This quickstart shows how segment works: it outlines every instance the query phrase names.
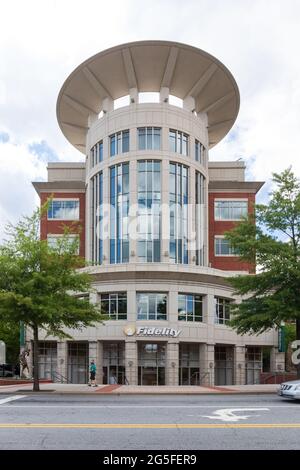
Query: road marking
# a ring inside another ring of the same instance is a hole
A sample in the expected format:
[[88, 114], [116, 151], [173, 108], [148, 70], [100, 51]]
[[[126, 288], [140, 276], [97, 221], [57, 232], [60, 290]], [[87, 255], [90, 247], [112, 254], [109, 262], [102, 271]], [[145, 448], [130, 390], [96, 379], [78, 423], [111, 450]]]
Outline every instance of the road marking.
[[[87, 408], [96, 409], [149, 409], [182, 409], [218, 409], [227, 406], [227, 409], [235, 409], [235, 406], [230, 407], [226, 404], [216, 405], [155, 405], [92, 405], [94, 404], [88, 405], [57, 405], [54, 401], [52, 405], [40, 405], [39, 403], [33, 404], [20, 405], [15, 403], [10, 405], [2, 405], [1, 408], [34, 408], [39, 409], [43, 408], [47, 409], [56, 408], [68, 408], [89, 409]], [[296, 411], [300, 411], [300, 407], [298, 410], [297, 405], [268, 405], [268, 409], [272, 408], [292, 408]], [[25, 397], [28, 398], [28, 396]]]
[[203, 417], [216, 420], [221, 420], [227, 422], [236, 422], [240, 420], [244, 420], [253, 417], [257, 417], [261, 415], [236, 415], [235, 412], [254, 411], [270, 411], [269, 408], [234, 408], [230, 409], [228, 408], [226, 409], [221, 409], [214, 411], [212, 416], [201, 416]]
[[26, 396], [24, 395], [16, 395], [3, 399], [0, 400], [0, 405], [4, 404], [8, 402], [14, 401], [19, 399], [26, 398]]
[[30, 423], [32, 424], [24, 423], [0, 423], [0, 429], [18, 429], [22, 428], [31, 429], [103, 429], [259, 429], [296, 428], [300, 429], [300, 423], [275, 423], [239, 424], [193, 424], [195, 423], [187, 424], [162, 423], [154, 424], [143, 424], [139, 423], [135, 424], [112, 424], [104, 423], [106, 424], [90, 423], [86, 424], [66, 423]]

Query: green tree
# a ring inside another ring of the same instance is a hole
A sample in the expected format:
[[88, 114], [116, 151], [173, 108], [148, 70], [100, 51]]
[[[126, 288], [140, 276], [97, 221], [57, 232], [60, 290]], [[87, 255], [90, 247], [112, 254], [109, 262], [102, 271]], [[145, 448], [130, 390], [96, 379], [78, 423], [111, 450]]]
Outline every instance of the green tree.
[[18, 324], [7, 324], [0, 320], [0, 340], [4, 341], [6, 345], [6, 362], [9, 364], [15, 364], [17, 363], [20, 351], [20, 344], [19, 340], [20, 336], [20, 329]]
[[64, 328], [82, 329], [88, 326], [92, 326], [103, 319], [98, 305], [91, 304], [87, 298], [79, 295], [91, 291], [90, 276], [79, 268], [84, 267], [84, 260], [76, 255], [78, 248], [78, 240], [75, 236], [70, 244], [69, 229], [65, 228], [64, 236], [58, 239], [57, 248], [49, 247], [46, 240], [40, 240], [39, 228], [41, 217], [47, 209], [47, 204], [42, 209], [37, 211], [30, 217], [23, 217], [16, 226], [8, 225], [7, 230], [8, 238], [0, 248], [0, 320], [9, 327], [13, 328], [22, 321], [25, 327], [31, 329], [33, 333], [33, 376], [34, 380], [33, 391], [39, 391], [38, 348], [39, 330], [43, 329], [50, 335], [61, 337], [72, 337], [65, 332]]
[[[292, 321], [296, 321], [296, 338], [300, 341], [300, 183], [290, 168], [279, 174], [273, 173], [273, 189], [270, 195], [270, 202], [266, 205], [261, 204], [255, 206], [255, 215], [243, 221], [232, 230], [226, 233], [226, 237], [234, 248], [238, 249], [241, 259], [257, 265], [257, 273], [252, 275], [240, 275], [229, 279], [237, 295], [243, 296], [242, 303], [233, 305], [231, 326], [240, 334], [259, 334], [270, 329], [278, 327], [284, 322], [288, 323]], [[297, 367], [297, 374], [300, 379], [300, 363]]]

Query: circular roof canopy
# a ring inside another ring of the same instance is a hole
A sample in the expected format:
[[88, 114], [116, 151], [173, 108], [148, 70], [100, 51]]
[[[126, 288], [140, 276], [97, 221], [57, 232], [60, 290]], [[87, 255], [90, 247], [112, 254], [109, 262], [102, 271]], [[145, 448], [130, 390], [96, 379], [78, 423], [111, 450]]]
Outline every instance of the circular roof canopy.
[[137, 88], [139, 92], [159, 92], [162, 87], [169, 87], [169, 93], [182, 99], [191, 96], [195, 99], [195, 112], [207, 112], [208, 121], [209, 146], [213, 147], [227, 134], [235, 122], [239, 108], [239, 93], [237, 85], [230, 71], [217, 59], [204, 51], [188, 45], [169, 41], [140, 41], [120, 45], [101, 52], [91, 57], [76, 68], [67, 78], [60, 91], [57, 102], [57, 117], [59, 125], [63, 133], [70, 143], [83, 153], [85, 153], [86, 134], [88, 130], [88, 118], [90, 114], [98, 115], [102, 108], [102, 100], [108, 97], [114, 100], [129, 94], [130, 88]]

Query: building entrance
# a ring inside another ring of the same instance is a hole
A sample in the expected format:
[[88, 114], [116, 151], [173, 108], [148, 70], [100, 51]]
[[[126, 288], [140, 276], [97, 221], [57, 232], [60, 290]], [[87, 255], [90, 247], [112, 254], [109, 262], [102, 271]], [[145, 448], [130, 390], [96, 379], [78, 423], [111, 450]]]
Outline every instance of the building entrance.
[[234, 361], [233, 359], [234, 355], [234, 351], [233, 347], [229, 346], [215, 346], [215, 385], [230, 385], [234, 384]]
[[165, 367], [166, 347], [165, 343], [144, 343], [142, 342], [138, 344], [138, 385], [165, 385]]
[[123, 342], [109, 343], [103, 342], [103, 384], [126, 384], [125, 369], [125, 364], [124, 360], [125, 352], [125, 343]]
[[263, 362], [262, 348], [253, 346], [247, 346], [246, 351], [246, 384], [260, 384], [260, 378], [262, 370]]
[[78, 384], [83, 384], [88, 382], [88, 370], [89, 366], [88, 361], [88, 353], [89, 351], [87, 342], [68, 342], [68, 382]]
[[200, 385], [200, 365], [199, 344], [193, 344], [181, 343], [179, 349], [179, 385]]

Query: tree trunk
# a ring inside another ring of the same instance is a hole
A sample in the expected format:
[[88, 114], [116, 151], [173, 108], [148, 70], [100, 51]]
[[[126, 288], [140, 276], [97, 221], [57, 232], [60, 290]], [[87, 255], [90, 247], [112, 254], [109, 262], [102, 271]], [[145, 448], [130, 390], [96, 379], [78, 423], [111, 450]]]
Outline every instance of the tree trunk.
[[[300, 343], [299, 344], [300, 339], [300, 319], [297, 319], [296, 322], [296, 338], [298, 342], [299, 345]], [[296, 364], [297, 376], [298, 379], [300, 379], [300, 355], [298, 352], [298, 364]], [[299, 350], [299, 346], [297, 346], [298, 351]]]
[[33, 330], [34, 336], [34, 342], [33, 361], [33, 376], [34, 380], [33, 387], [33, 391], [40, 391], [39, 384], [39, 366], [38, 368], [39, 362], [38, 339], [38, 327], [34, 326]]

